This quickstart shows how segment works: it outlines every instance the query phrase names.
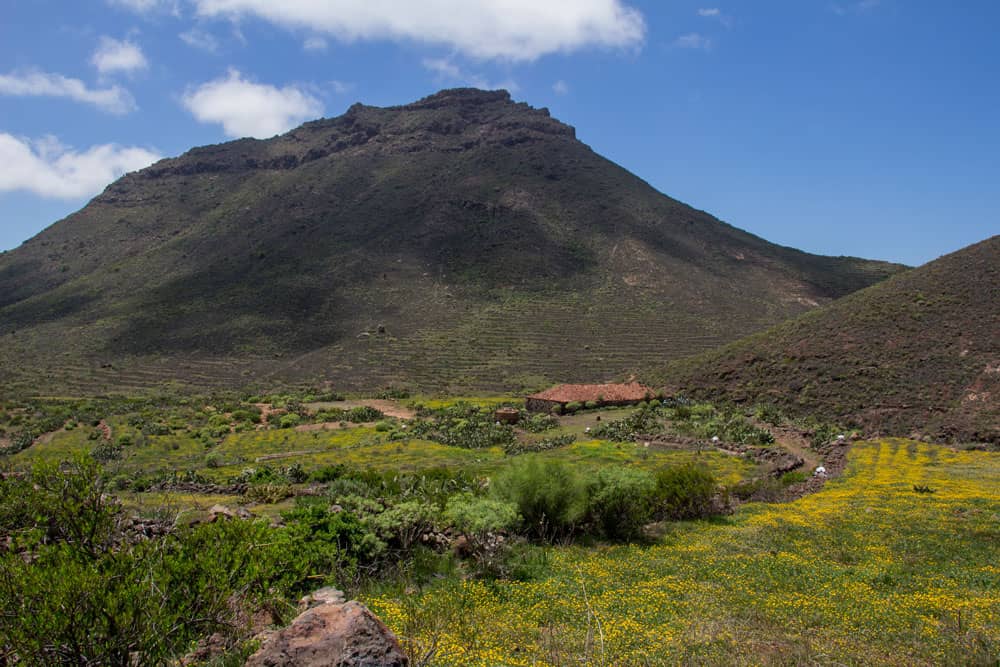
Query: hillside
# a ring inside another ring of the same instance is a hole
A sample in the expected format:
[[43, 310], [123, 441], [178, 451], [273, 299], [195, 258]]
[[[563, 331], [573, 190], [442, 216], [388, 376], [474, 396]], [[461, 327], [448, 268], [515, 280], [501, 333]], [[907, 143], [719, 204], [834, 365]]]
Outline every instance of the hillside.
[[916, 434], [946, 440], [1000, 441], [1000, 236], [996, 236], [842, 299], [830, 305], [716, 351], [672, 364], [666, 374], [672, 384], [691, 394], [742, 401], [775, 403], [800, 414], [822, 415], [863, 426], [870, 431], [891, 434]]
[[461, 89], [441, 92], [404, 107], [378, 108], [356, 104], [338, 118], [317, 120], [270, 140], [247, 139], [196, 149], [119, 179], [88, 205], [0, 258], [0, 381], [34, 391], [88, 391], [147, 387], [166, 380], [201, 386], [328, 380], [340, 388], [373, 388], [400, 384], [432, 388], [510, 388], [552, 381], [596, 381], [620, 376], [725, 343], [884, 279], [903, 267], [880, 262], [815, 256], [767, 242], [663, 195], [577, 140], [573, 128], [500, 92]]

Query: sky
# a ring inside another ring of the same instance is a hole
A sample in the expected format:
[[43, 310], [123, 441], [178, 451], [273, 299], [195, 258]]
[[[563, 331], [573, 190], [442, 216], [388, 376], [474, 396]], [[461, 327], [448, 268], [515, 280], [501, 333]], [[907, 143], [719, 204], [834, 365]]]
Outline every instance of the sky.
[[1000, 232], [1000, 39], [1000, 3], [982, 0], [955, 3], [903, 0], [350, 0], [0, 0], [0, 250], [10, 249], [79, 208], [117, 177], [188, 149], [244, 136], [267, 138], [318, 117], [339, 115], [355, 102], [381, 106], [404, 104], [449, 87], [507, 88], [516, 100], [550, 109], [555, 117], [575, 127], [581, 140], [665, 193], [770, 241], [816, 253], [884, 259], [917, 265]]

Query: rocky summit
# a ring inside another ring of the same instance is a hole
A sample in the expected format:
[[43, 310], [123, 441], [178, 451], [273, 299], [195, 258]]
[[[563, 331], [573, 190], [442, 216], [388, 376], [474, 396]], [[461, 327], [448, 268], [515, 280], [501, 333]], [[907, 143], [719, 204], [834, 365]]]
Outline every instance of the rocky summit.
[[0, 258], [0, 379], [9, 386], [49, 391], [130, 390], [167, 382], [204, 387], [277, 382], [330, 382], [343, 389], [388, 387], [515, 389], [554, 380], [591, 382], [625, 376], [731, 341], [885, 279], [903, 268], [882, 262], [818, 256], [774, 245], [660, 193], [644, 181], [590, 150], [569, 126], [501, 91], [447, 90], [405, 106], [380, 108], [356, 104], [338, 118], [316, 120], [269, 140], [244, 139], [190, 151], [119, 179], [86, 206]]

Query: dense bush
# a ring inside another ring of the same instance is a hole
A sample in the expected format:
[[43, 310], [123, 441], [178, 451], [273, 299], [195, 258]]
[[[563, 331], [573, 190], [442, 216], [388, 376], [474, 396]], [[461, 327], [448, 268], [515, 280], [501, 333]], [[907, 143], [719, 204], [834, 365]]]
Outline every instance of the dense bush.
[[654, 407], [647, 407], [643, 409], [639, 409], [622, 419], [604, 423], [593, 432], [596, 437], [621, 442], [627, 442], [633, 440], [636, 435], [655, 434], [662, 430], [659, 411]]
[[552, 415], [539, 413], [524, 417], [520, 422], [521, 428], [529, 432], [536, 433], [540, 433], [558, 427], [560, 421]]
[[473, 560], [481, 574], [499, 574], [503, 572], [506, 543], [499, 534], [514, 527], [519, 519], [516, 507], [511, 503], [493, 498], [478, 497], [466, 492], [454, 496], [448, 500], [443, 515], [445, 522], [466, 537], [468, 554]]
[[586, 514], [588, 499], [586, 479], [570, 466], [558, 461], [544, 461], [535, 456], [523, 458], [501, 473], [494, 479], [493, 490], [497, 497], [514, 505], [522, 518], [524, 530], [530, 535], [544, 539], [553, 539], [570, 535]]
[[612, 540], [632, 540], [641, 537], [643, 526], [652, 519], [657, 486], [652, 474], [642, 470], [620, 467], [609, 467], [600, 470], [595, 477], [590, 493], [590, 513], [601, 534]]
[[655, 509], [662, 518], [680, 520], [700, 518], [708, 516], [713, 512], [717, 483], [712, 474], [705, 468], [693, 465], [683, 465], [662, 469], [656, 474]]
[[409, 550], [421, 536], [432, 528], [435, 516], [439, 513], [437, 506], [423, 500], [410, 500], [396, 504], [373, 517], [370, 523], [380, 538], [384, 541], [394, 543], [405, 551]]
[[572, 434], [566, 434], [566, 435], [549, 438], [536, 442], [522, 442], [516, 441], [509, 445], [505, 446], [505, 453], [510, 456], [533, 452], [540, 452], [567, 446], [575, 442], [576, 436]]
[[515, 430], [509, 425], [495, 422], [492, 411], [480, 409], [474, 406], [458, 406], [451, 408], [432, 412], [432, 419], [418, 419], [411, 422], [411, 432], [414, 437], [424, 437], [446, 445], [470, 449], [479, 449], [497, 446], [505, 448], [516, 441]]

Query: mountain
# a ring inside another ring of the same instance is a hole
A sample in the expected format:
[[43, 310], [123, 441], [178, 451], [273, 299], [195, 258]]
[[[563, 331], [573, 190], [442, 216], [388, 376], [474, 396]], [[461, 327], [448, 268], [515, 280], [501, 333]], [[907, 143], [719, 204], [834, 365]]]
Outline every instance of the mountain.
[[665, 373], [673, 386], [693, 395], [761, 403], [775, 403], [797, 414], [823, 415], [888, 435], [917, 435], [948, 441], [1000, 441], [1000, 236], [993, 237], [846, 297], [827, 306], [711, 353], [673, 363]]
[[373, 388], [402, 384], [427, 388], [512, 388], [558, 380], [599, 382], [719, 345], [887, 278], [903, 267], [882, 262], [818, 256], [776, 246], [665, 196], [577, 140], [574, 129], [500, 91], [447, 90], [402, 107], [380, 108], [356, 104], [340, 117], [312, 122], [269, 140], [246, 139], [196, 149], [122, 177], [84, 207], [0, 258], [0, 381], [35, 391], [90, 391], [144, 387], [167, 381], [206, 386], [326, 380], [341, 388]]

